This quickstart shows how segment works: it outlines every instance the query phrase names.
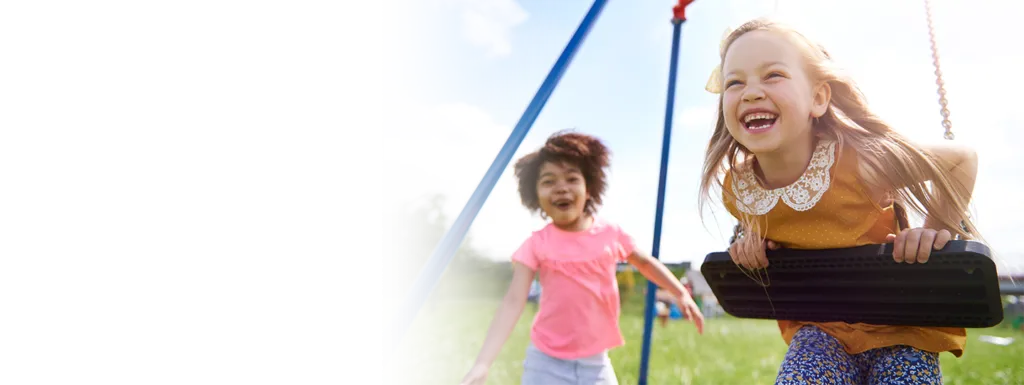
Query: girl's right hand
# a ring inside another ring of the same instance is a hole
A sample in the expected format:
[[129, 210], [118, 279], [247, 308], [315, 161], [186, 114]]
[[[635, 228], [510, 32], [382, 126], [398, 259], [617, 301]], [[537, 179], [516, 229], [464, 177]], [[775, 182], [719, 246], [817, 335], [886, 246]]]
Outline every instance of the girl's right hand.
[[734, 242], [729, 249], [729, 254], [734, 263], [752, 270], [768, 267], [768, 262], [765, 251], [766, 249], [773, 250], [781, 248], [775, 241], [767, 240], [758, 242], [756, 237], [742, 237]]
[[488, 374], [488, 368], [484, 366], [475, 365], [470, 371], [463, 379], [460, 385], [485, 385]]

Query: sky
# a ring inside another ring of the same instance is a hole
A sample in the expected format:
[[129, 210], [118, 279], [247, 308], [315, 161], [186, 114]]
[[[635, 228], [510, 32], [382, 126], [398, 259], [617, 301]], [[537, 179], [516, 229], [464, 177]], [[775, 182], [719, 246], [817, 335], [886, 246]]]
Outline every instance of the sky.
[[[389, 192], [396, 207], [414, 206], [430, 193], [446, 196], [449, 221], [460, 212], [592, 2], [588, 0], [429, 0], [407, 3], [409, 16], [395, 19], [411, 31], [389, 52], [395, 93], [389, 97], [388, 140], [392, 148]], [[707, 253], [725, 250], [733, 221], [715, 199], [703, 218], [698, 213], [698, 189], [704, 150], [713, 127], [717, 98], [703, 88], [718, 59], [718, 46], [724, 31], [754, 17], [772, 16], [789, 23], [827, 47], [835, 59], [855, 77], [873, 109], [906, 136], [922, 142], [941, 142], [943, 133], [923, 1], [697, 0], [688, 7], [688, 21], [683, 24], [660, 256], [666, 262], [689, 261], [698, 265]], [[543, 221], [520, 205], [511, 166], [518, 157], [539, 147], [550, 134], [570, 127], [600, 137], [612, 151], [609, 187], [600, 215], [621, 224], [646, 251], [652, 247], [671, 43], [671, 8], [675, 2], [667, 1], [610, 1], [472, 225], [469, 243], [493, 260], [506, 260]], [[1024, 157], [1014, 146], [1024, 142], [1024, 116], [1018, 114], [1016, 96], [1024, 84], [1016, 70], [1024, 67], [1024, 53], [1003, 45], [1018, 33], [1011, 18], [1024, 9], [1021, 4], [998, 1], [965, 2], [933, 0], [934, 25], [956, 141], [974, 146], [980, 152], [980, 168], [973, 205], [979, 226], [1002, 266], [1024, 266], [1024, 245], [1014, 242], [1024, 225], [1018, 217], [1024, 210], [1024, 199], [1015, 198], [1024, 187], [1020, 174]]]

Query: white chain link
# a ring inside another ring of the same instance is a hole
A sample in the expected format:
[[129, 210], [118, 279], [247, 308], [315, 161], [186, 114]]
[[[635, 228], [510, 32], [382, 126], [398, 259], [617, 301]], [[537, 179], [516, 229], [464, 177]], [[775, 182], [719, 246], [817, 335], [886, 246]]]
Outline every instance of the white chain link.
[[926, 13], [934, 67], [935, 67], [936, 83], [938, 87], [939, 103], [941, 107], [940, 111], [943, 118], [942, 125], [945, 129], [944, 138], [948, 140], [954, 140], [954, 135], [952, 132], [952, 124], [949, 118], [950, 112], [948, 108], [948, 102], [946, 98], [946, 92], [939, 62], [939, 56], [933, 27], [931, 7], [929, 0], [925, 0]]

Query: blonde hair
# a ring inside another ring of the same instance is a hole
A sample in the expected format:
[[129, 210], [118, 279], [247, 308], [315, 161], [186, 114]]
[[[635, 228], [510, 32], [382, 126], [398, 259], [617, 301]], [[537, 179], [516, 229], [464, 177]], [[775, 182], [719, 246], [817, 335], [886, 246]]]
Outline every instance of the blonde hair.
[[[835, 140], [839, 148], [850, 145], [857, 149], [858, 156], [885, 186], [906, 186], [892, 189], [897, 211], [904, 224], [907, 220], [899, 204], [907, 205], [914, 213], [938, 221], [956, 237], [981, 239], [968, 213], [969, 190], [952, 178], [948, 170], [949, 166], [925, 151], [894, 130], [868, 108], [865, 98], [853, 80], [834, 67], [828, 52], [792, 28], [767, 19], [755, 19], [744, 24], [728, 35], [722, 45], [720, 54], [722, 63], [730, 45], [741, 36], [749, 32], [761, 30], [780, 33], [786, 36], [800, 48], [806, 63], [805, 70], [813, 82], [825, 82], [831, 87], [831, 101], [824, 115], [814, 120], [812, 131], [817, 137]], [[700, 191], [700, 213], [708, 202], [712, 185], [721, 190], [726, 170], [737, 168], [742, 160], [748, 166], [753, 155], [730, 135], [725, 125], [723, 100], [720, 95], [717, 121], [706, 152]], [[759, 224], [745, 216], [739, 220], [746, 234], [754, 233], [764, 240]], [[946, 213], [940, 211], [938, 201], [952, 206], [954, 212]], [[741, 204], [729, 191], [724, 191], [731, 201]]]

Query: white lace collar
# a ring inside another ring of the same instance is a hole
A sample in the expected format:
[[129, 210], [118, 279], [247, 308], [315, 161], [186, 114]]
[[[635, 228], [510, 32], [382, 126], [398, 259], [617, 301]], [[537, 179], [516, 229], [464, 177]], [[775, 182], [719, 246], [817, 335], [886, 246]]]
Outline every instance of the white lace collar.
[[759, 184], [752, 168], [733, 174], [732, 191], [737, 199], [736, 208], [749, 215], [764, 215], [774, 208], [780, 198], [787, 205], [797, 211], [805, 211], [811, 209], [828, 189], [831, 181], [830, 170], [835, 160], [835, 141], [821, 139], [817, 144], [808, 167], [798, 180], [792, 184], [784, 187], [768, 190]]

